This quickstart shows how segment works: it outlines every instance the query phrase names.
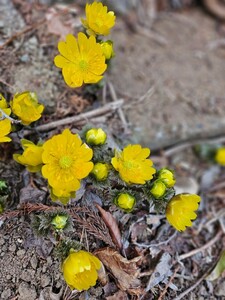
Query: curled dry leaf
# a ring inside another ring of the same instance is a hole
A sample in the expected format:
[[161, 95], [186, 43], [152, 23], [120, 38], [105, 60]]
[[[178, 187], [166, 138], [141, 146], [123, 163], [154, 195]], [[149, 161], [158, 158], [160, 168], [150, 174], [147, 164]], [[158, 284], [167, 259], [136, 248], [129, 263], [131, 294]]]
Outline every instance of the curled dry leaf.
[[140, 270], [137, 265], [142, 258], [140, 256], [135, 258], [131, 260], [128, 260], [122, 256], [121, 256], [119, 252], [111, 248], [102, 248], [104, 249], [96, 250], [94, 254], [98, 257], [108, 270], [112, 273], [116, 280], [118, 287], [123, 291], [128, 293], [132, 295], [139, 295], [143, 293], [143, 289], [140, 287], [141, 283], [139, 279]]
[[115, 219], [112, 215], [112, 214], [106, 211], [100, 206], [96, 203], [95, 204], [101, 214], [102, 217], [109, 230], [111, 237], [115, 245], [120, 249], [122, 248], [121, 235], [118, 225]]

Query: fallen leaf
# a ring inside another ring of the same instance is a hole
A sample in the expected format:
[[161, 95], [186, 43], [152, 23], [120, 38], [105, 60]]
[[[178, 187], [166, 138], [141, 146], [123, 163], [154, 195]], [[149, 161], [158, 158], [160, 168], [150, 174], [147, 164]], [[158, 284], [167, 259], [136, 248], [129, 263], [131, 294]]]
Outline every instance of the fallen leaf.
[[93, 252], [101, 261], [105, 266], [113, 275], [116, 280], [118, 286], [122, 291], [127, 292], [132, 295], [140, 295], [144, 290], [140, 287], [141, 283], [138, 278], [140, 273], [140, 269], [138, 268], [137, 263], [143, 258], [137, 257], [131, 260], [128, 260], [122, 256], [119, 252], [111, 248], [104, 248]]
[[115, 244], [120, 250], [122, 247], [121, 234], [116, 220], [115, 219], [112, 214], [104, 210], [101, 206], [96, 203], [95, 204], [101, 214], [102, 217], [109, 230], [110, 234], [112, 239]]
[[172, 275], [171, 266], [172, 266], [171, 261], [171, 256], [167, 252], [163, 253], [150, 278], [146, 288], [146, 291], [148, 291], [157, 285], [161, 282], [167, 282], [167, 278]]
[[212, 272], [208, 275], [206, 279], [212, 281], [218, 279], [225, 270], [225, 250], [224, 250], [221, 255], [220, 258]]
[[126, 292], [119, 290], [121, 291], [116, 292], [114, 295], [106, 297], [107, 300], [127, 300], [129, 299], [127, 293], [124, 293]]

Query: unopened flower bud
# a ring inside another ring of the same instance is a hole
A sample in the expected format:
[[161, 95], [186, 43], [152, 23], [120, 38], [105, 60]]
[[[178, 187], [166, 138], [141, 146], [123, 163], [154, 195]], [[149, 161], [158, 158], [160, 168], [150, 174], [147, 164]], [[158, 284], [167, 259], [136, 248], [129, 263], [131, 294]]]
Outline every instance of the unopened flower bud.
[[53, 219], [51, 223], [57, 231], [58, 230], [63, 229], [66, 225], [67, 224], [68, 216], [62, 215], [56, 215]]
[[118, 195], [119, 196], [115, 198], [114, 203], [120, 208], [127, 212], [131, 212], [134, 207], [136, 203], [136, 201], [135, 197], [127, 193], [122, 193]]
[[91, 172], [95, 177], [98, 181], [102, 181], [106, 179], [108, 175], [109, 167], [106, 163], [96, 163], [93, 168], [92, 172]]
[[166, 187], [170, 188], [173, 187], [176, 181], [174, 177], [174, 176], [173, 172], [166, 168], [164, 168], [159, 171], [158, 178], [162, 180], [165, 183]]
[[100, 128], [93, 128], [89, 130], [88, 130], [86, 134], [86, 140], [88, 144], [95, 145], [103, 145], [105, 143], [107, 136], [105, 132]]
[[113, 48], [113, 42], [109, 40], [108, 41], [102, 42], [100, 44], [104, 55], [106, 59], [107, 60], [108, 60], [115, 56], [115, 54]]
[[159, 199], [159, 198], [163, 197], [164, 193], [165, 195], [166, 190], [166, 186], [164, 182], [162, 180], [158, 179], [153, 183], [152, 189], [151, 187], [150, 192], [154, 197], [154, 198]]

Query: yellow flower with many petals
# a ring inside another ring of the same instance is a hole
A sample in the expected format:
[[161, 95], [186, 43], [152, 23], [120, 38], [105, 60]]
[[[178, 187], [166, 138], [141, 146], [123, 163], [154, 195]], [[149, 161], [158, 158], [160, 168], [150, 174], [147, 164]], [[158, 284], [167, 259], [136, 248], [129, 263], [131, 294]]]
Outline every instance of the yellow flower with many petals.
[[124, 148], [122, 152], [118, 151], [115, 152], [115, 157], [112, 158], [111, 162], [114, 168], [119, 172], [121, 179], [128, 183], [143, 184], [148, 180], [152, 179], [153, 175], [156, 171], [152, 166], [153, 164], [151, 160], [146, 158], [150, 155], [150, 149], [146, 148], [143, 148], [139, 145], [129, 145]]
[[[9, 119], [3, 117], [5, 116], [3, 115], [0, 110], [0, 143], [6, 142], [10, 142], [11, 140], [12, 139], [6, 136], [11, 132], [11, 123]], [[10, 107], [9, 109], [8, 106], [8, 105], [4, 97], [0, 93], [0, 109], [2, 110], [4, 114], [9, 115], [10, 115], [11, 111]]]
[[93, 151], [85, 143], [83, 144], [78, 134], [72, 134], [69, 129], [65, 129], [62, 134], [59, 134], [54, 136], [43, 144], [43, 151], [42, 158], [44, 165], [42, 168], [42, 173], [43, 177], [47, 179], [49, 184], [52, 188], [54, 194], [61, 191], [68, 194], [77, 190], [80, 188], [80, 179], [86, 178], [93, 168], [93, 164], [90, 160], [92, 159]]
[[95, 37], [91, 36], [89, 39], [84, 33], [79, 32], [78, 35], [78, 40], [71, 34], [66, 35], [66, 41], [60, 41], [58, 44], [58, 48], [60, 55], [55, 56], [54, 62], [56, 66], [62, 69], [62, 73], [65, 81], [68, 86], [73, 87], [80, 87], [84, 83], [96, 83], [102, 79], [102, 75], [108, 66], [105, 63], [105, 57], [103, 53], [102, 49], [99, 43], [97, 43]]
[[64, 279], [71, 289], [76, 289], [80, 291], [87, 290], [91, 287], [95, 285], [98, 277], [98, 271], [101, 267], [101, 262], [97, 257], [86, 251], [81, 250], [79, 251], [70, 253], [68, 257], [64, 261], [62, 267]]
[[11, 124], [10, 120], [6, 119], [2, 120], [0, 120], [0, 143], [8, 142], [12, 141], [10, 140], [12, 139], [6, 136], [11, 132]]
[[41, 170], [42, 164], [42, 156], [43, 150], [42, 145], [36, 145], [32, 142], [28, 140], [22, 138], [21, 143], [24, 150], [23, 154], [14, 154], [13, 156], [14, 160], [23, 165], [26, 166], [27, 170], [31, 172], [37, 172]]
[[37, 98], [36, 93], [27, 91], [29, 92], [25, 92], [21, 93], [15, 95], [13, 99], [10, 103], [12, 110], [15, 115], [20, 118], [23, 125], [28, 125], [33, 122], [39, 119], [45, 107], [41, 104], [39, 104]]
[[76, 195], [75, 191], [70, 192], [72, 191], [66, 189], [66, 188], [62, 186], [61, 188], [53, 188], [50, 186], [49, 185], [50, 192], [50, 196], [53, 202], [59, 200], [62, 204], [66, 205], [70, 200], [71, 198], [75, 198], [76, 196]]
[[81, 19], [83, 26], [87, 29], [87, 33], [90, 35], [107, 35], [110, 33], [110, 29], [115, 25], [115, 20], [116, 18], [113, 11], [108, 11], [108, 10], [107, 6], [102, 6], [104, 5], [100, 2], [96, 2], [96, 1], [91, 4], [86, 4], [85, 10], [86, 14], [86, 19]]
[[216, 153], [215, 157], [215, 161], [219, 164], [223, 166], [225, 166], [225, 147], [221, 147], [223, 148], [219, 148]]
[[166, 217], [168, 221], [173, 227], [179, 231], [184, 231], [187, 227], [192, 226], [192, 220], [195, 220], [197, 216], [195, 212], [198, 209], [199, 203], [201, 199], [198, 195], [192, 194], [179, 194], [175, 196], [169, 201], [169, 202], [166, 208]]

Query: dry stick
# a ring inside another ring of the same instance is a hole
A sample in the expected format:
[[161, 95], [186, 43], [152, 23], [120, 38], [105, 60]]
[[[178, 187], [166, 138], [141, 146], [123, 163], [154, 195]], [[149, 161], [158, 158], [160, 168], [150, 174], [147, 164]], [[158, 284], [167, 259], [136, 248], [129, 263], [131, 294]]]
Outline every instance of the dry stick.
[[[102, 115], [114, 111], [118, 109], [122, 106], [124, 100], [120, 99], [115, 102], [104, 105], [104, 106], [94, 110], [78, 115], [62, 119], [38, 126], [34, 129], [37, 131], [41, 131], [42, 132], [50, 130], [58, 127], [63, 125], [67, 125], [72, 123], [76, 123], [86, 119], [91, 118]], [[24, 136], [34, 131], [31, 130], [25, 130], [24, 132]]]
[[[118, 109], [118, 113], [123, 125], [125, 133], [128, 133], [129, 132], [127, 122], [124, 115], [122, 108], [121, 107]], [[119, 100], [118, 99], [118, 98], [115, 91], [113, 84], [110, 82], [108, 82], [108, 85], [112, 99], [113, 99], [114, 103]]]
[[160, 294], [159, 298], [157, 299], [159, 300], [163, 300], [163, 298], [165, 295], [169, 286], [172, 282], [174, 278], [180, 267], [181, 266], [177, 266], [175, 269], [173, 274], [163, 290]]
[[178, 257], [178, 261], [185, 259], [198, 253], [199, 252], [200, 252], [206, 249], [215, 244], [220, 237], [221, 237], [222, 233], [222, 232], [223, 231], [219, 230], [215, 237], [212, 239], [207, 243], [201, 247], [197, 249], [195, 249], [185, 254], [181, 255]]
[[215, 137], [202, 139], [200, 138], [193, 141], [187, 142], [181, 142], [180, 144], [172, 146], [167, 150], [166, 150], [162, 153], [167, 157], [174, 155], [174, 154], [192, 146], [196, 145], [197, 143], [198, 145], [205, 144], [210, 144], [221, 143], [225, 142], [225, 136], [220, 136], [222, 137]]
[[211, 272], [212, 270], [212, 268], [211, 268], [197, 280], [195, 284], [194, 284], [187, 289], [178, 296], [172, 300], [182, 300], [185, 295], [186, 295], [196, 288]]

